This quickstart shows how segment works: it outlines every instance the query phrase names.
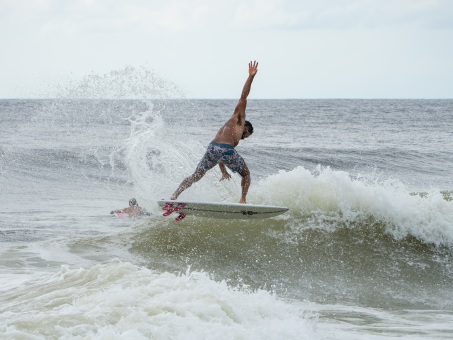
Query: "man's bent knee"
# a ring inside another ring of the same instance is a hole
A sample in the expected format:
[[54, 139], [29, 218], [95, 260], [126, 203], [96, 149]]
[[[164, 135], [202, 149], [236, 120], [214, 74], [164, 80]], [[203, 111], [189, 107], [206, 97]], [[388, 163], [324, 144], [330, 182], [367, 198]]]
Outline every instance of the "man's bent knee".
[[245, 165], [241, 172], [238, 173], [244, 178], [245, 177], [251, 178], [250, 177], [250, 172], [247, 166]]

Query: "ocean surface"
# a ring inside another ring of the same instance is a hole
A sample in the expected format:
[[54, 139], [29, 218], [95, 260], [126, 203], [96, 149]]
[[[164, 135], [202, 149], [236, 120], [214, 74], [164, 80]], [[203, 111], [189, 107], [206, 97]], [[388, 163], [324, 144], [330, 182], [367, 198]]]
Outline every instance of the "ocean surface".
[[[155, 98], [124, 98], [128, 92], [112, 99], [65, 97], [41, 100], [0, 100], [0, 339], [433, 339], [452, 339], [453, 331], [453, 100], [255, 100], [251, 91], [246, 118], [254, 124], [254, 134], [236, 147], [251, 169], [252, 180], [247, 203], [289, 206], [289, 212], [279, 217], [253, 221], [198, 218], [188, 215], [181, 223], [162, 215], [155, 201], [170, 196], [184, 177], [191, 174], [219, 127], [230, 117], [238, 100], [202, 100]], [[236, 173], [230, 181], [219, 181], [221, 174], [217, 167], [179, 197], [188, 200], [238, 202], [240, 198], [240, 178]], [[142, 218], [114, 218], [109, 211], [126, 207], [132, 196], [152, 214]]]

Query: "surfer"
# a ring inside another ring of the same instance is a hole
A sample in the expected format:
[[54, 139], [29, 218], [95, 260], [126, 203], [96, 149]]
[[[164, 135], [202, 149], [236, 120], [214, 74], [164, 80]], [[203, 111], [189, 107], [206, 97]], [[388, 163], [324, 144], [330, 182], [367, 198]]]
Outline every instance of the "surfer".
[[205, 154], [192, 175], [184, 179], [178, 188], [169, 199], [176, 200], [178, 196], [195, 182], [199, 181], [205, 174], [209, 170], [218, 164], [222, 174], [221, 180], [230, 179], [231, 175], [226, 171], [226, 166], [232, 171], [240, 174], [242, 178], [241, 184], [242, 188], [242, 193], [240, 203], [246, 203], [246, 197], [251, 181], [249, 170], [243, 158], [239, 155], [235, 149], [241, 139], [248, 138], [253, 132], [253, 127], [251, 123], [246, 120], [246, 112], [247, 98], [249, 94], [253, 80], [258, 70], [258, 62], [254, 61], [249, 63], [248, 77], [243, 88], [241, 96], [232, 116], [217, 133], [213, 140], [208, 146]]
[[110, 214], [118, 214], [123, 215], [123, 214], [130, 217], [135, 216], [145, 215], [149, 215], [149, 213], [143, 208], [139, 206], [137, 201], [134, 197], [129, 200], [129, 207], [122, 209], [111, 211]]

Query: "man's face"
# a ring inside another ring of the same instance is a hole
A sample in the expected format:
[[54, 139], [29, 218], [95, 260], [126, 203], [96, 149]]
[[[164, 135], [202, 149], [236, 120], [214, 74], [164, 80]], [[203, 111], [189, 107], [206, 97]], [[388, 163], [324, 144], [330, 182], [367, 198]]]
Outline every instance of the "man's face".
[[248, 138], [251, 134], [249, 131], [249, 130], [247, 126], [245, 126], [241, 138], [242, 139]]

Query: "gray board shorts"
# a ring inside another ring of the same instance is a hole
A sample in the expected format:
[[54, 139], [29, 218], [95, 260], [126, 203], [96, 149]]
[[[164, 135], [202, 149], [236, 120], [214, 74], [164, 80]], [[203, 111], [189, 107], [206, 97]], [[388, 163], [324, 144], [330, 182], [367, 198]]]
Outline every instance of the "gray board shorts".
[[199, 163], [196, 170], [201, 170], [208, 171], [220, 162], [225, 164], [228, 168], [234, 172], [241, 173], [245, 165], [245, 161], [238, 153], [235, 149], [233, 145], [227, 144], [217, 143], [211, 142], [208, 146], [206, 151], [203, 157]]

